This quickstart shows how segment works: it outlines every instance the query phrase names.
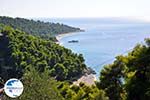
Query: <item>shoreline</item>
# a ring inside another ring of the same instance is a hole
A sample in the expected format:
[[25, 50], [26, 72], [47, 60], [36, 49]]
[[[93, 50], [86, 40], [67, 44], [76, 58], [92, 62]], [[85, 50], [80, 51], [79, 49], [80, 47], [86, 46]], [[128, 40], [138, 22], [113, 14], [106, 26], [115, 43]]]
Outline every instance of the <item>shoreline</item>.
[[74, 32], [62, 33], [55, 36], [57, 40], [57, 42], [56, 43], [60, 45], [62, 45], [62, 43], [60, 41], [61, 39], [67, 36], [71, 36], [71, 35], [80, 33], [81, 32], [85, 32], [83, 31], [78, 31]]
[[73, 85], [75, 85], [79, 86], [80, 83], [84, 83], [85, 85], [90, 86], [95, 85], [95, 81], [97, 81], [96, 76], [97, 75], [91, 74], [85, 74], [83, 75], [77, 80], [73, 82]]
[[[95, 81], [97, 81], [96, 75], [91, 72], [90, 73], [86, 73], [80, 77], [75, 81], [73, 81], [73, 84], [78, 86], [80, 82], [82, 82], [89, 86], [94, 85], [95, 85]], [[67, 36], [71, 36], [71, 35], [80, 33], [81, 32], [85, 32], [83, 31], [79, 31], [75, 32], [72, 32], [64, 33], [56, 35], [56, 39], [58, 40], [56, 43], [62, 46], [62, 43], [60, 41], [61, 39]]]

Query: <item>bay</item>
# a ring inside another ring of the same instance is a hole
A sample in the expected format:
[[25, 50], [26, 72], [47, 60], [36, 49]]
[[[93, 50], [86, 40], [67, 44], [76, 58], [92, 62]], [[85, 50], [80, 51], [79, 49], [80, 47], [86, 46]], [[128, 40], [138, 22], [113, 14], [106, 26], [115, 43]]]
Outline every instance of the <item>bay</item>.
[[[85, 30], [85, 32], [81, 32], [75, 33], [68, 35], [64, 35], [59, 41], [63, 46], [70, 49], [74, 52], [79, 54], [83, 54], [85, 61], [86, 65], [90, 67], [95, 70], [97, 74], [96, 75], [98, 78], [100, 71], [102, 69], [104, 65], [112, 63], [117, 55], [126, 54], [133, 49], [134, 46], [138, 43], [144, 43], [144, 39], [150, 37], [150, 23], [142, 21], [125, 19], [102, 18], [84, 18], [62, 19], [57, 18], [55, 19], [40, 19], [44, 21], [55, 22], [66, 24], [74, 27], [78, 27]], [[69, 43], [67, 42], [72, 40], [77, 40], [80, 42], [76, 43]]]

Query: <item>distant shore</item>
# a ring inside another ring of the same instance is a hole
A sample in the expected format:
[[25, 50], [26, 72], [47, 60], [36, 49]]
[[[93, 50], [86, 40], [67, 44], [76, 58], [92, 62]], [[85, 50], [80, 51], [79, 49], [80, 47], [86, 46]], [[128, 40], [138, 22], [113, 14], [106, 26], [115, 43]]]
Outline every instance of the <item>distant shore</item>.
[[81, 33], [79, 32], [84, 32], [82, 29], [81, 31], [69, 32], [56, 35], [56, 39], [59, 40], [55, 43], [62, 45], [62, 43], [60, 41], [62, 38], [73, 35], [74, 34]]

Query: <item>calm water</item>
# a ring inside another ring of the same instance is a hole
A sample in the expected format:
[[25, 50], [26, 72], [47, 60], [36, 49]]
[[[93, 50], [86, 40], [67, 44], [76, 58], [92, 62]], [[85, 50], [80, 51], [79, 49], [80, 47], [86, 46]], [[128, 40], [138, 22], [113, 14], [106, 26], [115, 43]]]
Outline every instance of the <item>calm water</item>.
[[[117, 55], [124, 54], [130, 50], [138, 43], [143, 43], [144, 39], [145, 38], [150, 37], [150, 24], [148, 23], [141, 22], [129, 20], [125, 20], [101, 19], [50, 19], [45, 19], [44, 21], [58, 22], [77, 27], [79, 27], [85, 30], [85, 32], [75, 33], [68, 36], [63, 37], [60, 41], [62, 44], [64, 46], [74, 51], [74, 52], [83, 54], [83, 55], [85, 59], [85, 63], [96, 71], [98, 77], [100, 71], [103, 67], [103, 65], [107, 64], [112, 63]], [[78, 43], [69, 43], [67, 42], [71, 40], [77, 40], [80, 42]]]

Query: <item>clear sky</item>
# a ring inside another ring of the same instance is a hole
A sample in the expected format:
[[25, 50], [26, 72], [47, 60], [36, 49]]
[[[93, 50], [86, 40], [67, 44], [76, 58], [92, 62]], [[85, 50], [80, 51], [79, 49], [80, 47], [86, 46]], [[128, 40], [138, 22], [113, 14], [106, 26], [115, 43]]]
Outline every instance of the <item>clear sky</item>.
[[150, 20], [150, 0], [0, 0], [0, 15], [2, 16], [21, 17], [62, 17], [60, 18], [69, 17], [125, 17], [138, 18], [148, 20]]

